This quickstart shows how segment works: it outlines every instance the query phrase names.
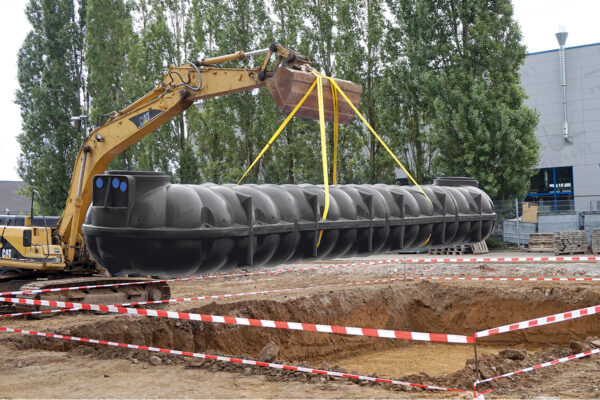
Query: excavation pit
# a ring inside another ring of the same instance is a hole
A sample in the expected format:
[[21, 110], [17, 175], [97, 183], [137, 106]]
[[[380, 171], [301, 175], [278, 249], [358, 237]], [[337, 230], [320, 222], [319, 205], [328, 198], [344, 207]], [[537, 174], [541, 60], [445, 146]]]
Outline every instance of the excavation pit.
[[[191, 303], [185, 308], [186, 312], [285, 321], [463, 335], [471, 335], [475, 331], [600, 304], [600, 290], [592, 284], [573, 285], [550, 282], [523, 284], [501, 284], [412, 281], [383, 285], [373, 285], [283, 296], [258, 297], [207, 304]], [[280, 351], [272, 361], [330, 369], [340, 368], [346, 371], [362, 374], [376, 374], [381, 377], [409, 380], [413, 382], [466, 388], [475, 380], [473, 344], [433, 343], [266, 328], [240, 326], [159, 318], [105, 315], [99, 316], [97, 322], [73, 323], [78, 316], [60, 316], [64, 323], [58, 333], [150, 346], [211, 354], [218, 354], [257, 359], [262, 349], [272, 341]], [[600, 333], [600, 321], [597, 314], [570, 321], [479, 339], [480, 371], [484, 378], [544, 362], [576, 352], [578, 345], [589, 345], [586, 339]], [[10, 337], [21, 348], [40, 348], [48, 350], [83, 352], [79, 343], [33, 337]], [[113, 349], [96, 349], [92, 355], [123, 357], [144, 359], [140, 351]], [[507, 349], [516, 350], [519, 354], [507, 353]]]

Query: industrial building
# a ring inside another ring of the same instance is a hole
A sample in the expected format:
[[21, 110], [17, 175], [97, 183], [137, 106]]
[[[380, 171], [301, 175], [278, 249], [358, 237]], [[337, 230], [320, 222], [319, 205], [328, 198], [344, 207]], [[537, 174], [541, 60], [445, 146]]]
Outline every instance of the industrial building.
[[20, 193], [24, 186], [23, 182], [19, 181], [0, 181], [0, 214], [11, 215], [17, 215], [29, 213], [31, 206], [31, 201]]
[[565, 47], [567, 32], [558, 32], [557, 36], [559, 49], [528, 54], [521, 70], [521, 81], [528, 98], [524, 104], [538, 110], [541, 117], [535, 133], [541, 145], [540, 150], [539, 174], [533, 178], [531, 188], [526, 201], [537, 202], [541, 213], [559, 213], [583, 211], [600, 211], [600, 43], [571, 47]]

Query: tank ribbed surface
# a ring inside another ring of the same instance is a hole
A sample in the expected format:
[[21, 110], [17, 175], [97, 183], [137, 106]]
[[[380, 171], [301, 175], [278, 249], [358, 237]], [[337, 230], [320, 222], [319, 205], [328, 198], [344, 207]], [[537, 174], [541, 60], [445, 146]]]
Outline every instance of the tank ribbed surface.
[[[171, 184], [168, 176], [160, 174], [138, 174], [130, 172], [113, 172], [94, 178], [93, 203], [89, 210], [83, 229], [87, 246], [94, 260], [114, 274], [122, 273], [152, 275], [193, 275], [245, 266], [259, 266], [313, 259], [345, 257], [363, 254], [459, 245], [479, 242], [489, 236], [495, 227], [496, 216], [491, 199], [470, 180], [452, 182], [449, 186], [429, 185], [422, 186], [431, 202], [416, 187], [389, 185], [330, 185], [330, 205], [327, 220], [321, 220], [325, 197], [322, 185], [219, 185], [213, 184], [191, 185]], [[323, 231], [321, 242], [317, 246], [319, 231]]]

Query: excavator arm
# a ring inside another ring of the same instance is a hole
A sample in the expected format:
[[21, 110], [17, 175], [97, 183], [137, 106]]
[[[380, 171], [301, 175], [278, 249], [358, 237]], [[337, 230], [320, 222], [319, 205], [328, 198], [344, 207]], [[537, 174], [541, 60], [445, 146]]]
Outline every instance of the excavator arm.
[[[315, 79], [308, 71], [310, 62], [307, 58], [281, 46], [274, 44], [267, 49], [246, 53], [240, 52], [199, 61], [178, 67], [171, 66], [160, 85], [118, 113], [114, 113], [106, 123], [93, 131], [84, 141], [77, 155], [65, 208], [54, 233], [54, 243], [62, 245], [66, 267], [94, 265], [87, 253], [81, 231], [86, 212], [92, 200], [92, 180], [95, 175], [103, 173], [113, 159], [119, 154], [151, 132], [181, 113], [198, 100], [255, 89], [267, 85], [282, 113], [289, 113], [291, 103], [295, 105]], [[262, 53], [268, 54], [260, 69], [212, 67], [224, 62], [239, 60]], [[298, 115], [305, 118], [318, 119], [316, 94], [313, 99], [308, 99]], [[351, 101], [357, 105], [361, 87], [348, 81], [338, 81], [351, 95]], [[348, 121], [352, 119], [352, 112], [349, 105], [340, 104], [340, 112]], [[326, 106], [332, 107], [331, 90], [323, 90], [326, 94]], [[277, 56], [274, 69], [267, 69], [272, 54]]]

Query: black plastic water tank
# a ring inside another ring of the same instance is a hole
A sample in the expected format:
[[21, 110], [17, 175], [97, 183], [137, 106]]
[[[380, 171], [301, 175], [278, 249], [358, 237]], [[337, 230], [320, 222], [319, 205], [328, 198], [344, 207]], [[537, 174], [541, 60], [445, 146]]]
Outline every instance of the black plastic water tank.
[[[192, 275], [245, 266], [257, 266], [312, 259], [323, 259], [381, 252], [451, 246], [478, 242], [488, 237], [495, 227], [496, 217], [492, 201], [471, 179], [458, 186], [456, 180], [447, 186], [423, 185], [427, 198], [415, 186], [373, 185], [330, 185], [330, 205], [327, 220], [321, 220], [324, 203], [323, 185], [253, 185], [218, 185], [209, 183], [200, 185], [171, 184], [169, 175], [126, 171], [116, 171], [94, 177], [93, 203], [89, 209], [83, 229], [88, 249], [93, 259], [111, 272], [152, 275]], [[319, 246], [319, 231], [323, 232]]]

